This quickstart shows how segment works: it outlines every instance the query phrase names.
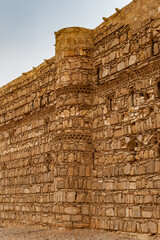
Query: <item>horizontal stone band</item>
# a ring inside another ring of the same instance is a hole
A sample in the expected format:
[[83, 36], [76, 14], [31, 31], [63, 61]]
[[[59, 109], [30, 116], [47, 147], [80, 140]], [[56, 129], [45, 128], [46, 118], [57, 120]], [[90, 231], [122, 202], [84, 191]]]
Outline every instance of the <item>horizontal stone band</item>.
[[58, 140], [56, 141], [61, 140], [84, 140], [88, 142], [91, 142], [91, 135], [89, 134], [84, 134], [70, 133], [66, 133], [62, 134], [59, 134], [55, 136], [55, 140]]
[[92, 91], [92, 87], [89, 85], [69, 85], [61, 88], [59, 88], [56, 90], [56, 94], [57, 96], [70, 93], [76, 94], [81, 93], [85, 93], [90, 94]]

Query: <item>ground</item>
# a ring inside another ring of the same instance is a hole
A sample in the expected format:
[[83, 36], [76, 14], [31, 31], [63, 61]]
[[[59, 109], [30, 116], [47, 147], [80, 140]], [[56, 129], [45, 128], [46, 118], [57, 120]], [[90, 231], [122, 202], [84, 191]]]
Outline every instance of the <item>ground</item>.
[[123, 237], [113, 233], [108, 233], [104, 231], [90, 230], [64, 230], [44, 229], [28, 227], [0, 227], [0, 239], [7, 240], [132, 240], [135, 238]]

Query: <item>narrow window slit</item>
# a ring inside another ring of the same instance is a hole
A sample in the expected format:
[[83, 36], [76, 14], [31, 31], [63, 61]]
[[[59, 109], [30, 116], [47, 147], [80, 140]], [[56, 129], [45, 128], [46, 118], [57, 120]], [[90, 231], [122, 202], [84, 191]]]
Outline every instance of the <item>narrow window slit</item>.
[[40, 109], [42, 107], [43, 103], [43, 96], [41, 96], [40, 99]]
[[134, 107], [135, 106], [134, 95], [134, 91], [132, 91], [131, 94], [131, 106]]
[[98, 67], [97, 70], [97, 77], [96, 81], [97, 85], [100, 85], [100, 67]]
[[157, 97], [160, 98], [160, 80], [157, 84]]
[[112, 112], [113, 108], [113, 101], [111, 97], [109, 100], [110, 111], [111, 110]]

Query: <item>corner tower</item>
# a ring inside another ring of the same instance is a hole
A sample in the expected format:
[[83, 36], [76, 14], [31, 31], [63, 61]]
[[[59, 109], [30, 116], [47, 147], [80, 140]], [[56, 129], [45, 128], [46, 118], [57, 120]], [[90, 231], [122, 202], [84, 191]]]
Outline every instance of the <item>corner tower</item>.
[[59, 151], [57, 151], [57, 168], [59, 179], [57, 182], [57, 191], [63, 191], [65, 198], [63, 205], [63, 216], [64, 222], [61, 223], [66, 227], [90, 227], [90, 209], [89, 205], [91, 184], [90, 180], [92, 157], [91, 134], [91, 125], [92, 121], [91, 108], [92, 101], [91, 100], [91, 94], [92, 88], [91, 84], [92, 76], [92, 60], [91, 53], [93, 45], [92, 38], [92, 30], [76, 27], [61, 29], [60, 31], [55, 33], [56, 37], [56, 61], [57, 67], [56, 90], [56, 115], [57, 119], [56, 132], [56, 140], [59, 145]]

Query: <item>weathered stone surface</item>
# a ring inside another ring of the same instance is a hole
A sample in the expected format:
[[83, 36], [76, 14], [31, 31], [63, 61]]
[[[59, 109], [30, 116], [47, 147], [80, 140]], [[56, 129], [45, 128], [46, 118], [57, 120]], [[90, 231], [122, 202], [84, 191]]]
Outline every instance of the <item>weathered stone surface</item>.
[[120, 62], [117, 66], [117, 71], [119, 71], [125, 68], [125, 62]]
[[154, 183], [154, 187], [156, 188], [160, 188], [160, 180], [156, 180]]
[[136, 56], [135, 55], [131, 55], [133, 56], [130, 56], [129, 61], [129, 65], [131, 65], [135, 64], [136, 60]]
[[124, 167], [124, 174], [126, 175], [130, 175], [131, 171], [131, 166], [132, 165], [128, 164]]
[[160, 39], [159, 0], [138, 0], [132, 2], [93, 30], [76, 27], [62, 29], [56, 33], [56, 55], [9, 84], [0, 89], [0, 98], [1, 102], [0, 113], [0, 218], [1, 226], [18, 224], [43, 226], [47, 225], [60, 228], [91, 228], [122, 232], [128, 235], [137, 235], [137, 239], [160, 239], [160, 213], [159, 209], [160, 199], [160, 160], [160, 60], [159, 45]]
[[156, 44], [155, 42], [153, 47], [154, 51], [154, 55], [157, 55], [159, 52], [159, 48], [158, 41]]
[[105, 184], [106, 190], [113, 190], [114, 188], [114, 183], [112, 182], [108, 182]]
[[126, 209], [124, 208], [119, 208], [117, 211], [118, 218], [119, 217], [125, 217], [126, 215]]
[[68, 192], [67, 195], [67, 201], [70, 202], [74, 202], [75, 200], [75, 192]]
[[143, 211], [142, 209], [142, 216], [145, 218], [151, 218], [153, 213], [152, 212], [152, 211], [147, 210], [149, 211], [145, 210]]
[[157, 233], [157, 225], [153, 222], [149, 222], [148, 224], [150, 232], [153, 234]]
[[125, 54], [128, 54], [130, 49], [130, 43], [128, 43], [128, 45], [127, 43], [123, 49], [123, 53]]
[[64, 211], [66, 214], [75, 215], [79, 213], [80, 211], [80, 209], [75, 207], [66, 207], [64, 210]]
[[141, 216], [141, 214], [140, 207], [136, 206], [137, 207], [132, 207], [130, 210], [130, 216], [134, 218], [140, 218]]
[[78, 215], [74, 215], [72, 216], [71, 217], [71, 221], [76, 222], [82, 221], [82, 216]]
[[109, 73], [109, 68], [106, 68], [103, 70], [102, 77], [106, 77]]
[[106, 209], [106, 216], [114, 216], [114, 209], [113, 208], [110, 208]]

